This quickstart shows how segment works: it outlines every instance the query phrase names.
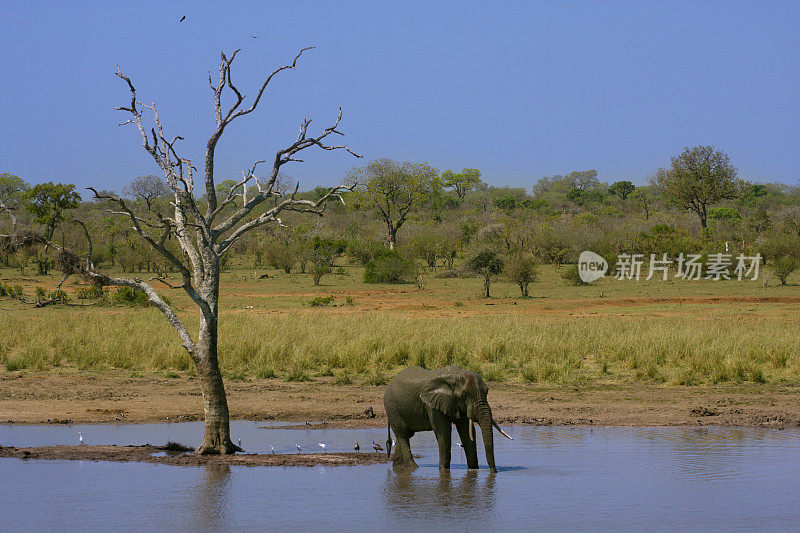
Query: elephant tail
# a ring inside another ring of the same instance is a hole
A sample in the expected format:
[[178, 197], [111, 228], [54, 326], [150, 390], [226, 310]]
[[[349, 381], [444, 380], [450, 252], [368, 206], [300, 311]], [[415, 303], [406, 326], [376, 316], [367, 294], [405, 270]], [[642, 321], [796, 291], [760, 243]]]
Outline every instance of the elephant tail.
[[387, 439], [386, 443], [387, 459], [391, 457], [392, 442], [391, 435], [391, 424], [390, 424], [387, 419]]

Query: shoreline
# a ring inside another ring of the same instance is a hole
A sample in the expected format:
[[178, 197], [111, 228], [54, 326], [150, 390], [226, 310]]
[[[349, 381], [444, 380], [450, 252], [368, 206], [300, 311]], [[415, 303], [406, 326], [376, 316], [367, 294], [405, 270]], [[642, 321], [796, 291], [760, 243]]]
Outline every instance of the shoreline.
[[[687, 387], [640, 384], [594, 384], [584, 387], [537, 386], [532, 384], [490, 383], [489, 403], [499, 424], [586, 426], [671, 426], [702, 425], [779, 428], [800, 427], [800, 386], [784, 384], [756, 384], [750, 383]], [[0, 424], [34, 425], [51, 423], [108, 424], [202, 421], [202, 401], [197, 380], [191, 377], [165, 378], [159, 375], [124, 377], [117, 373], [45, 372], [0, 373]], [[232, 420], [265, 421], [265, 426], [274, 421], [309, 423], [300, 428], [359, 428], [386, 427], [382, 399], [385, 386], [335, 385], [332, 378], [316, 378], [311, 381], [296, 383], [270, 379], [225, 382]]]

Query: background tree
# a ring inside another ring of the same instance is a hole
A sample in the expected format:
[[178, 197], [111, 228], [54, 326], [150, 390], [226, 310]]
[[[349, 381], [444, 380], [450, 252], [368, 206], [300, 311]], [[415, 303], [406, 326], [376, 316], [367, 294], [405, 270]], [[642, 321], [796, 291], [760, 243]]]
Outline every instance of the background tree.
[[16, 229], [17, 219], [13, 211], [18, 209], [24, 199], [29, 186], [26, 182], [17, 176], [3, 172], [0, 176], [0, 215], [4, 212], [11, 218], [12, 224], [12, 229]]
[[408, 219], [409, 215], [427, 201], [439, 186], [438, 171], [426, 163], [397, 162], [387, 159], [378, 159], [370, 163], [365, 167], [351, 171], [348, 177], [351, 183], [358, 183], [357, 196], [360, 203], [373, 208], [379, 213], [386, 226], [389, 248], [394, 250], [398, 231]]
[[486, 298], [490, 298], [490, 289], [491, 277], [502, 272], [503, 267], [503, 263], [502, 259], [496, 251], [489, 249], [484, 249], [471, 258], [469, 262], [470, 267], [475, 271], [483, 275], [484, 279], [484, 294]]
[[442, 173], [441, 180], [444, 187], [453, 189], [460, 200], [463, 201], [466, 194], [470, 191], [478, 186], [481, 182], [481, 172], [477, 169], [464, 168], [460, 173], [455, 173], [448, 169]]
[[652, 186], [639, 186], [629, 196], [643, 211], [645, 215], [645, 220], [649, 220], [651, 214], [651, 210], [655, 195]]
[[33, 186], [25, 195], [25, 208], [33, 214], [36, 222], [45, 226], [45, 239], [51, 240], [56, 226], [63, 220], [65, 210], [77, 208], [81, 199], [79, 194], [74, 191], [75, 185], [48, 182]]
[[[276, 152], [270, 162], [271, 167], [263, 183], [255, 178], [258, 161], [246, 170], [242, 180], [227, 196], [217, 196], [215, 182], [215, 154], [217, 145], [225, 130], [233, 121], [254, 112], [273, 77], [284, 70], [294, 69], [305, 48], [299, 52], [292, 63], [275, 69], [259, 87], [251, 104], [243, 107], [245, 97], [232, 81], [231, 70], [237, 51], [229, 57], [221, 53], [218, 80], [212, 81], [214, 128], [207, 142], [201, 179], [205, 192], [204, 205], [195, 198], [195, 169], [191, 160], [180, 155], [176, 144], [181, 137], [167, 138], [157, 107], [139, 102], [132, 81], [117, 68], [116, 75], [126, 83], [130, 93], [130, 104], [116, 108], [130, 115], [123, 124], [133, 124], [138, 131], [142, 145], [162, 171], [172, 196], [173, 215], [135, 214], [125, 199], [114, 195], [94, 195], [115, 203], [118, 213], [129, 219], [139, 237], [169, 262], [180, 276], [181, 282], [175, 288], [183, 289], [199, 310], [199, 329], [195, 339], [174, 310], [154, 289], [151, 283], [137, 278], [113, 277], [100, 272], [92, 262], [90, 253], [85, 260], [57, 245], [64, 266], [79, 272], [101, 285], [113, 285], [143, 290], [154, 307], [163, 313], [178, 334], [182, 344], [194, 362], [202, 391], [205, 415], [204, 438], [196, 453], [232, 453], [240, 450], [230, 439], [228, 404], [218, 362], [218, 343], [220, 264], [231, 249], [247, 232], [267, 224], [279, 223], [279, 216], [286, 211], [322, 214], [325, 203], [332, 197], [340, 198], [346, 187], [334, 187], [317, 200], [300, 199], [295, 194], [283, 195], [274, 189], [280, 168], [289, 162], [298, 161], [297, 153], [311, 147], [332, 150], [343, 149], [355, 155], [348, 147], [327, 145], [325, 139], [334, 134], [341, 134], [337, 128], [341, 119], [341, 109], [334, 123], [315, 136], [308, 135], [309, 119], [303, 119], [295, 141]], [[1, 241], [21, 246], [44, 241], [43, 237], [28, 234], [4, 236]], [[164, 244], [172, 237], [179, 243], [182, 254], [175, 254]], [[153, 127], [145, 127], [145, 109], [152, 113]], [[238, 207], [225, 213], [226, 208], [233, 203], [238, 194], [241, 201]], [[223, 93], [229, 96], [232, 103], [223, 109]], [[256, 195], [249, 196], [248, 183], [256, 186]], [[269, 200], [266, 209], [254, 211]]]
[[149, 212], [152, 209], [153, 203], [160, 198], [168, 196], [171, 192], [169, 188], [162, 178], [156, 175], [152, 175], [141, 176], [134, 179], [130, 183], [124, 190], [125, 194], [144, 201]]
[[506, 266], [506, 274], [511, 282], [515, 283], [519, 286], [523, 298], [527, 298], [529, 294], [528, 288], [529, 284], [535, 282], [537, 278], [536, 261], [532, 255], [527, 253], [516, 253], [511, 255]]
[[671, 159], [671, 166], [669, 170], [659, 169], [651, 182], [665, 197], [674, 201], [686, 209], [692, 210], [698, 215], [703, 229], [707, 232], [708, 207], [724, 199], [735, 198], [742, 188], [743, 184], [737, 177], [737, 171], [726, 154], [712, 146], [699, 146], [692, 148], [688, 147], [679, 155]]
[[609, 187], [609, 192], [619, 197], [625, 201], [636, 188], [632, 182], [626, 180], [622, 180], [614, 183]]

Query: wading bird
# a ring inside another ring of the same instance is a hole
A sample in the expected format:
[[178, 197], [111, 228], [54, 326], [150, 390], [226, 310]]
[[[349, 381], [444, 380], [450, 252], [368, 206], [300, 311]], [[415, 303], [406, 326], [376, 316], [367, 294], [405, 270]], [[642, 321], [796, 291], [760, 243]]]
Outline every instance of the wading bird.
[[302, 451], [302, 449], [299, 444], [296, 444], [296, 448], [298, 452], [298, 453]]
[[374, 452], [382, 451], [384, 451], [383, 450], [382, 446], [374, 442], [374, 440], [372, 441], [373, 449], [376, 451]]
[[327, 444], [319, 442], [318, 445], [322, 450], [324, 452], [326, 448], [326, 445]]
[[239, 439], [238, 437], [237, 442], [239, 447], [241, 447], [242, 442], [240, 437]]
[[82, 445], [83, 445], [83, 437], [81, 432], [78, 432], [79, 444]]
[[270, 444], [269, 449], [270, 447], [271, 454], [275, 455], [275, 451], [274, 448], [272, 444]]
[[360, 446], [358, 442], [357, 442], [354, 447], [354, 450], [358, 453], [360, 450]]

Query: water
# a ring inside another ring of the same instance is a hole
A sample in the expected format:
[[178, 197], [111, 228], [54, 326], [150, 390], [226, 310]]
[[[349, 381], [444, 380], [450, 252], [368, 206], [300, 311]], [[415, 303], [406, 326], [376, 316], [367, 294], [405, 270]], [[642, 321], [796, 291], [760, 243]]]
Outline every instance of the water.
[[[411, 441], [420, 469], [400, 476], [387, 465], [348, 467], [182, 467], [148, 464], [0, 459], [0, 530], [148, 530], [207, 531], [252, 528], [282, 531], [340, 531], [391, 530], [414, 531], [491, 530], [723, 530], [797, 530], [800, 519], [800, 430], [778, 430], [716, 428], [618, 428], [510, 427], [509, 432], [516, 440], [495, 439], [499, 473], [466, 471], [463, 453], [454, 443], [452, 472], [439, 473], [437, 447], [432, 433], [417, 434]], [[164, 444], [168, 439], [194, 444], [203, 429], [200, 423], [103, 426], [0, 426], [0, 445], [77, 444], [77, 431], [82, 431], [86, 444]], [[385, 429], [346, 430], [258, 429], [269, 422], [233, 422], [232, 432], [248, 452], [266, 453], [272, 443], [278, 452], [294, 451], [297, 442], [307, 451], [318, 451], [317, 442], [325, 442], [329, 451], [350, 451], [357, 440], [364, 450], [386, 439]], [[482, 468], [486, 462], [479, 450]]]

